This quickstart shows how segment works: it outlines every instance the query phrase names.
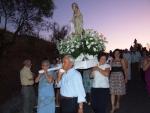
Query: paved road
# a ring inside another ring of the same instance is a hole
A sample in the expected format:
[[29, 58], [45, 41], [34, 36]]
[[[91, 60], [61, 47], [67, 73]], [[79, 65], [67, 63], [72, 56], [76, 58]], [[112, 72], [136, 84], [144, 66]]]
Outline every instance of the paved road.
[[132, 80], [134, 81], [130, 81], [128, 84], [127, 89], [127, 95], [123, 97], [121, 102], [121, 106], [120, 110], [119, 110], [115, 113], [150, 113], [150, 98], [147, 94], [146, 90], [143, 83], [142, 82], [137, 80], [138, 81]]
[[147, 94], [146, 90], [143, 83], [142, 82], [137, 80], [138, 81], [133, 80], [135, 81], [130, 81], [128, 84], [127, 91], [127, 95], [122, 98], [121, 107], [119, 111], [115, 113], [150, 113], [150, 98]]

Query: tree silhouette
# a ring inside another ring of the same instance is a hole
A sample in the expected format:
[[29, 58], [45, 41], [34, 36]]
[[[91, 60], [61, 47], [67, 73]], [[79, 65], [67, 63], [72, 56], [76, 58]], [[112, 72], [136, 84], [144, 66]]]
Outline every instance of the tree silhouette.
[[54, 22], [53, 25], [52, 23], [50, 28], [52, 32], [51, 38], [50, 36], [52, 42], [57, 43], [55, 42], [59, 42], [65, 38], [65, 37], [68, 33], [68, 28], [69, 30], [68, 26], [64, 26], [60, 27], [60, 25], [58, 23]]
[[[46, 18], [52, 17], [54, 8], [54, 5], [53, 0], [0, 0], [0, 13], [3, 15], [0, 15], [4, 18], [5, 22], [5, 26], [3, 30], [3, 31], [0, 32], [0, 55], [4, 52], [7, 47], [15, 43], [16, 38], [18, 35], [25, 34], [29, 35], [33, 33], [34, 33], [34, 29], [42, 22], [43, 22], [45, 17]], [[7, 41], [7, 34], [6, 29], [7, 31], [7, 25], [11, 25], [13, 28], [14, 33], [12, 36], [10, 41]]]

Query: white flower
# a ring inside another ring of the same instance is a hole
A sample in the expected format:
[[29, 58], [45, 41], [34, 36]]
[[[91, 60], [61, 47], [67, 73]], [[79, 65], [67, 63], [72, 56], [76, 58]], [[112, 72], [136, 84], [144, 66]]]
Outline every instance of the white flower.
[[94, 38], [89, 38], [91, 40]]
[[[86, 29], [82, 39], [85, 40], [85, 45], [86, 43], [87, 48], [84, 49], [89, 49], [89, 51], [92, 51], [96, 53], [97, 52], [100, 50], [105, 49], [105, 42], [103, 40], [101, 34], [100, 36], [98, 32], [93, 30], [94, 29]], [[70, 54], [77, 51], [78, 49], [78, 47], [79, 49], [81, 45], [84, 44], [80, 37], [79, 36], [69, 35], [67, 39], [59, 41], [61, 42], [59, 43], [57, 43], [57, 49], [59, 50], [60, 54], [68, 54], [66, 53]], [[81, 51], [79, 50], [82, 54], [82, 49]], [[89, 55], [91, 54], [87, 53], [85, 54], [89, 54]], [[94, 48], [93, 46], [94, 44]]]
[[76, 45], [76, 48], [79, 48], [79, 45]]
[[74, 52], [74, 49], [71, 49], [71, 52]]
[[93, 48], [94, 52], [96, 52], [96, 48]]
[[90, 42], [86, 41], [86, 45], [90, 44], [88, 43]]
[[95, 44], [95, 42], [91, 42], [91, 45]]
[[74, 45], [72, 43], [71, 48], [74, 48]]
[[71, 49], [67, 48], [66, 51], [67, 52]]
[[89, 49], [92, 47], [89, 45], [86, 47]]

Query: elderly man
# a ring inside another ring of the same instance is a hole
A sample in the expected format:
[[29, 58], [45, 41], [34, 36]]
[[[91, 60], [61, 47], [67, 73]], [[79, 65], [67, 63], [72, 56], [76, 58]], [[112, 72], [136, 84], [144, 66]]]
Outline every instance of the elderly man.
[[22, 88], [23, 104], [23, 113], [33, 113], [34, 101], [35, 97], [34, 86], [33, 88], [34, 80], [33, 75], [30, 69], [31, 67], [31, 60], [28, 59], [23, 62], [24, 66], [21, 70], [20, 73], [20, 77]]
[[58, 79], [60, 86], [61, 101], [61, 105], [62, 109], [61, 108], [61, 113], [83, 113], [83, 102], [87, 101], [85, 99], [86, 94], [85, 96], [85, 91], [83, 86], [81, 74], [76, 70], [73, 68], [74, 62], [74, 60], [72, 56], [68, 55], [66, 55], [63, 59], [63, 70], [65, 71], [60, 71], [58, 75]]

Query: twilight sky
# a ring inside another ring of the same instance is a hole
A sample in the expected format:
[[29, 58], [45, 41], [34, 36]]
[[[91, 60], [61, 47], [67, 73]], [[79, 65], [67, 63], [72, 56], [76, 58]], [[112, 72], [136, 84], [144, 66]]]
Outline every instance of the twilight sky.
[[84, 28], [93, 29], [97, 30], [98, 32], [102, 33], [106, 36], [109, 43], [106, 45], [107, 51], [111, 49], [120, 48], [128, 48], [131, 46], [134, 39], [135, 38], [145, 46], [146, 46], [146, 43], [150, 43], [150, 0], [54, 0], [56, 8], [55, 7], [54, 13], [53, 20], [57, 22], [61, 25], [65, 25], [68, 24], [71, 19], [72, 15], [71, 4], [73, 2], [77, 2], [83, 15], [84, 21]]

